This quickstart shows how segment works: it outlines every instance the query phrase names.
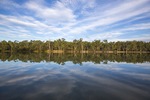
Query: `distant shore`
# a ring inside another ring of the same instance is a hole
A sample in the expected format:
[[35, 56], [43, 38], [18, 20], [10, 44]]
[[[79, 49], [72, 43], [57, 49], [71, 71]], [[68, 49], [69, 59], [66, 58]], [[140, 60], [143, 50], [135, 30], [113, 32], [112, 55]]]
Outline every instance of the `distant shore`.
[[[49, 50], [51, 51], [47, 50], [46, 51], [42, 51], [44, 54], [44, 52], [47, 53], [150, 53], [149, 51], [89, 51], [85, 50], [81, 51], [70, 51], [56, 50]], [[28, 51], [22, 51], [22, 53], [41, 53], [38, 51], [30, 51], [32, 52]], [[6, 51], [4, 52], [0, 52], [1, 53], [18, 53], [16, 52]], [[21, 53], [21, 52], [20, 51], [20, 53]]]
[[75, 51], [77, 52], [73, 51], [69, 51], [57, 50], [50, 50], [52, 51], [47, 50], [46, 53], [150, 53], [149, 51]]
[[28, 40], [20, 41], [4, 41], [6, 40], [0, 41], [0, 52], [20, 52], [24, 53], [25, 52], [39, 52], [56, 53], [150, 53], [150, 42], [140, 41], [132, 40], [134, 41], [125, 41], [109, 42], [106, 40], [101, 41], [101, 40], [88, 41], [84, 41], [82, 38], [78, 40], [74, 39], [76, 40], [71, 41], [67, 41], [63, 38], [61, 39], [50, 41], [33, 40], [29, 41]]

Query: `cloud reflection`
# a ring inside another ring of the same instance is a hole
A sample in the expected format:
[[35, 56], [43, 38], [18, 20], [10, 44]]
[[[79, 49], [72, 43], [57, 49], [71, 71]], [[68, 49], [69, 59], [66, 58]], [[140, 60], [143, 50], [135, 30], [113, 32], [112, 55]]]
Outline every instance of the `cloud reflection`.
[[[147, 86], [145, 82], [150, 83], [150, 81], [148, 77], [149, 73], [139, 73], [135, 71], [134, 74], [128, 71], [137, 65], [131, 64], [127, 65], [130, 67], [123, 67], [124, 64], [113, 63], [103, 64], [97, 64], [97, 65], [90, 62], [83, 63], [82, 67], [79, 65], [75, 65], [71, 62], [65, 62], [67, 63], [63, 66], [58, 64], [50, 63], [42, 63], [38, 64], [34, 63], [27, 64], [27, 67], [23, 65], [24, 67], [20, 66], [20, 68], [17, 63], [14, 63], [9, 67], [5, 69], [5, 68], [1, 66], [0, 73], [1, 73], [0, 82], [0, 90], [3, 94], [4, 91], [2, 89], [3, 87], [6, 92], [7, 90], [6, 95], [2, 94], [2, 99], [8, 98], [8, 100], [11, 95], [11, 99], [15, 99], [19, 97], [22, 98], [29, 100], [33, 100], [34, 99], [38, 100], [42, 99], [61, 100], [59, 99], [66, 100], [74, 99], [76, 100], [80, 98], [88, 100], [98, 100], [103, 97], [105, 99], [118, 99], [127, 100], [125, 99], [132, 100], [139, 100], [147, 98], [150, 98], [149, 93], [150, 88]], [[142, 79], [146, 79], [143, 82]], [[11, 73], [12, 74], [7, 74], [7, 73]], [[1, 64], [5, 64], [5, 61], [4, 63]]]

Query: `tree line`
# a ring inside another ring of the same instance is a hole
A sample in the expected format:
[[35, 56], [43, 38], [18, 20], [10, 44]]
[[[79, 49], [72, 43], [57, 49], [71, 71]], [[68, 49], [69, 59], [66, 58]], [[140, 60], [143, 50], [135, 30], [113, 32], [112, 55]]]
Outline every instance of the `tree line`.
[[27, 41], [29, 40], [17, 41], [4, 41], [6, 40], [0, 41], [0, 52], [53, 52], [51, 53], [59, 52], [71, 52], [78, 53], [78, 52], [82, 53], [95, 52], [93, 53], [108, 52], [118, 52], [125, 51], [122, 53], [129, 52], [150, 52], [150, 42], [138, 41], [125, 41], [109, 42], [106, 40], [100, 41], [102, 40], [95, 40], [90, 42], [88, 41], [84, 41], [82, 38], [77, 40], [77, 39], [72, 40], [74, 41], [66, 41], [63, 37], [62, 39], [58, 39], [53, 41], [49, 40], [45, 41], [37, 40], [33, 40]]
[[19, 61], [26, 62], [55, 62], [55, 63], [64, 65], [66, 63], [64, 62], [70, 61], [75, 64], [82, 64], [82, 62], [91, 62], [99, 64], [102, 63], [107, 64], [109, 62], [120, 62], [135, 63], [139, 63], [150, 62], [150, 54], [143, 53], [143, 54], [138, 53], [134, 54], [130, 53], [121, 53], [117, 54], [113, 53], [109, 54], [110, 53], [98, 53], [100, 54], [85, 53], [79, 54], [81, 53], [11, 53], [0, 53], [0, 60], [3, 61], [15, 61], [15, 62]]

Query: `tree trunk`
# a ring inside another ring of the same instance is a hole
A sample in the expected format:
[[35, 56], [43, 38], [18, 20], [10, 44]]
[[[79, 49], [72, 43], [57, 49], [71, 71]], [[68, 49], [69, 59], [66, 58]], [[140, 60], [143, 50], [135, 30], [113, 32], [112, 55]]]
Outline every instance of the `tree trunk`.
[[51, 50], [50, 44], [50, 40], [49, 43], [49, 54], [50, 52], [50, 48]]

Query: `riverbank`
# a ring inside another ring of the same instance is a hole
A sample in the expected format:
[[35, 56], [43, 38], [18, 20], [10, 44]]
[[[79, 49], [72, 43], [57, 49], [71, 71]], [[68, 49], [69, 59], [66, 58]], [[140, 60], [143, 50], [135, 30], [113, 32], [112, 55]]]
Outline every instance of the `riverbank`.
[[86, 51], [88, 50], [78, 51], [70, 51], [56, 50], [52, 50], [50, 51], [48, 50], [44, 52], [49, 53], [150, 53], [149, 51], [88, 51], [90, 50]]

